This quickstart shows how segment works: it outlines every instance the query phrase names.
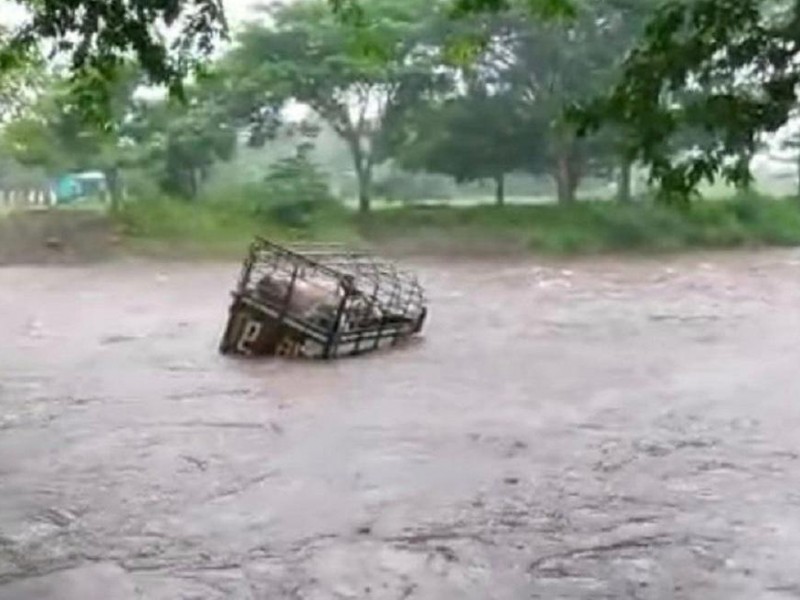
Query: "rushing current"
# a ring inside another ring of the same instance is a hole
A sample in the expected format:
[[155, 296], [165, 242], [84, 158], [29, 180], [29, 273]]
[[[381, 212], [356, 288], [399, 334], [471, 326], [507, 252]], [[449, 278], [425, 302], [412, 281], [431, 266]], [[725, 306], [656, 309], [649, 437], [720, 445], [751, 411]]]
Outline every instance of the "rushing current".
[[614, 258], [561, 262], [411, 260], [429, 291], [430, 313], [423, 339], [402, 349], [329, 363], [224, 358], [216, 351], [239, 266], [132, 261], [69, 267], [0, 268], [0, 600], [355, 599], [779, 599], [800, 597], [800, 254], [791, 250], [635, 260]]

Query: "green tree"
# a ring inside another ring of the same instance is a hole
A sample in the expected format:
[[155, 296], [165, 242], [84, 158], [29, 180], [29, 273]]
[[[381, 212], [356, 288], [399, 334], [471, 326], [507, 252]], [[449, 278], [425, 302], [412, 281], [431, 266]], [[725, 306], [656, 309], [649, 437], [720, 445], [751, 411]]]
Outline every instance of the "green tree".
[[792, 112], [792, 124], [782, 131], [776, 147], [772, 149], [768, 154], [769, 158], [776, 162], [792, 165], [795, 169], [796, 185], [796, 193], [798, 201], [800, 201], [800, 126], [798, 126], [797, 118], [800, 117], [800, 111], [796, 107]]
[[[703, 180], [713, 181], [719, 177], [740, 187], [746, 187], [751, 179], [749, 161], [763, 133], [773, 133], [786, 124], [797, 101], [797, 86], [800, 81], [800, 64], [798, 60], [797, 31], [800, 24], [800, 3], [780, 0], [701, 0], [682, 2], [672, 0], [662, 4], [654, 13], [641, 40], [625, 61], [621, 77], [608, 96], [585, 107], [576, 115], [588, 129], [610, 121], [624, 123], [632, 133], [632, 146], [638, 159], [650, 167], [653, 178], [659, 183], [663, 199], [685, 201]], [[687, 128], [704, 131], [711, 141], [699, 152], [675, 157], [673, 141]]]
[[142, 104], [134, 117], [127, 121], [122, 131], [126, 138], [132, 141], [137, 155], [135, 163], [153, 173], [164, 191], [189, 200], [196, 199], [203, 185], [208, 179], [215, 162], [230, 160], [234, 156], [237, 144], [236, 124], [231, 122], [225, 106], [218, 103], [216, 98], [192, 89], [186, 104], [168, 100]]
[[259, 200], [255, 208], [256, 214], [293, 227], [307, 227], [311, 221], [314, 212], [337, 202], [331, 191], [327, 175], [311, 160], [310, 153], [314, 145], [309, 142], [303, 142], [297, 146], [295, 154], [282, 159], [271, 165], [262, 185], [259, 189]]
[[87, 123], [75, 103], [71, 83], [62, 78], [55, 78], [44, 85], [37, 100], [26, 108], [25, 114], [9, 122], [3, 130], [3, 143], [15, 159], [25, 165], [40, 167], [51, 176], [67, 171], [94, 169], [103, 171], [107, 180], [113, 208], [117, 208], [121, 192], [120, 171], [130, 159], [130, 153], [120, 141], [120, 129], [132, 111], [134, 92], [140, 80], [139, 71], [130, 66], [115, 71], [113, 80], [109, 82], [110, 102], [108, 127], [101, 129]]
[[800, 134], [796, 133], [789, 138], [782, 141], [781, 146], [781, 150], [789, 153], [788, 156], [786, 154], [778, 155], [772, 155], [773, 160], [777, 160], [793, 164], [796, 171], [797, 187], [796, 195], [799, 200], [800, 198]]
[[[613, 83], [621, 56], [631, 47], [651, 4], [643, 0], [597, 0], [576, 5], [573, 19], [541, 21], [515, 9], [491, 19], [493, 34], [482, 59], [483, 68], [493, 71], [497, 84], [514, 93], [536, 118], [528, 121], [535, 126], [530, 135], [536, 135], [549, 150], [549, 161], [534, 160], [529, 163], [529, 170], [535, 173], [544, 172], [551, 174], [556, 184], [559, 203], [574, 203], [580, 179], [594, 170], [608, 171], [610, 159], [625, 172], [629, 166], [630, 158], [625, 148], [627, 129], [622, 123], [610, 131], [603, 131], [598, 135], [581, 137], [574, 123], [565, 117], [565, 108], [592, 99]], [[543, 136], [541, 125], [542, 120], [549, 124]]]
[[503, 205], [505, 200], [505, 178], [511, 172], [524, 169], [543, 148], [540, 137], [533, 135], [529, 116], [515, 98], [507, 94], [490, 95], [483, 86], [475, 86], [465, 95], [448, 99], [421, 109], [405, 130], [405, 136], [397, 150], [400, 165], [413, 171], [420, 170], [452, 176], [457, 183], [488, 179], [495, 183], [495, 197], [497, 205]]
[[[114, 71], [132, 56], [139, 64], [150, 83], [168, 86], [178, 97], [182, 94], [184, 77], [201, 65], [214, 47], [214, 42], [227, 32], [221, 0], [18, 0], [14, 3], [24, 8], [27, 17], [23, 23], [0, 38], [0, 87], [9, 72], [24, 68], [37, 54], [44, 42], [54, 53], [68, 58], [72, 90], [82, 110], [106, 120], [113, 98]], [[176, 35], [164, 36], [164, 31], [172, 31]]]
[[[751, 181], [748, 160], [762, 135], [776, 132], [787, 123], [797, 100], [797, 85], [800, 81], [800, 47], [796, 43], [800, 14], [800, 4], [794, 0], [664, 0], [656, 4], [633, 51], [628, 54], [611, 93], [570, 110], [570, 122], [575, 123], [581, 135], [613, 122], [630, 132], [625, 144], [629, 160], [638, 160], [650, 171], [652, 183], [657, 183], [663, 199], [688, 199], [702, 180], [712, 181], [720, 177], [741, 187]], [[501, 14], [523, 5], [543, 17], [572, 16], [590, 4], [582, 0], [452, 0], [454, 17], [486, 13]], [[686, 129], [703, 131], [714, 141], [693, 154], [675, 153], [675, 139]], [[330, 0], [338, 14], [355, 22], [362, 19], [359, 0]], [[688, 91], [692, 101], [676, 103], [676, 97], [686, 96]], [[714, 84], [721, 75], [729, 80], [722, 86]]]
[[325, 3], [317, 0], [301, 0], [272, 11], [273, 25], [254, 25], [246, 29], [239, 38], [239, 44], [229, 58], [228, 67], [237, 79], [235, 86], [241, 95], [249, 100], [252, 114], [259, 115], [263, 107], [285, 99], [293, 99], [312, 108], [344, 141], [349, 149], [358, 183], [360, 211], [370, 210], [372, 180], [374, 167], [387, 159], [385, 140], [389, 123], [396, 123], [415, 100], [432, 88], [438, 79], [424, 46], [431, 22], [422, 18], [436, 7], [421, 1], [374, 0], [363, 6], [370, 24], [367, 28], [335, 19]]
[[57, 79], [51, 83], [25, 117], [11, 121], [3, 131], [3, 139], [12, 156], [24, 164], [41, 167], [52, 176], [65, 171], [96, 169], [103, 171], [108, 182], [113, 208], [118, 206], [121, 196], [123, 170], [131, 168], [144, 168], [154, 175], [165, 191], [187, 198], [196, 198], [201, 184], [207, 179], [214, 161], [230, 159], [236, 146], [236, 133], [225, 106], [220, 104], [213, 87], [192, 86], [185, 103], [172, 100], [145, 101], [136, 99], [135, 93], [142, 80], [142, 73], [132, 65], [115, 70], [110, 88], [111, 98], [106, 127], [100, 128], [93, 122], [88, 122], [75, 102], [70, 80]]
[[[45, 74], [41, 58], [35, 53], [31, 53], [27, 60], [23, 62], [16, 68], [12, 69], [0, 70], [0, 125], [7, 123], [14, 119], [21, 118], [35, 101], [36, 97], [45, 83]], [[0, 48], [9, 41], [9, 31], [0, 24]]]

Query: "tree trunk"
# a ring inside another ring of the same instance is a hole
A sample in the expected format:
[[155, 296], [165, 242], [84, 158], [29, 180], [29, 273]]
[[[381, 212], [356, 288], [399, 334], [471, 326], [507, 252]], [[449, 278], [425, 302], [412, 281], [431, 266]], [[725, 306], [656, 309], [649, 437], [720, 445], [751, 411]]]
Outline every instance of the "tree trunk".
[[630, 161], [626, 158], [622, 158], [618, 175], [617, 198], [619, 203], [624, 204], [630, 204], [632, 201], [631, 187], [632, 171], [632, 166]]
[[363, 214], [370, 212], [371, 208], [371, 197], [372, 175], [372, 170], [371, 166], [367, 161], [366, 165], [362, 162], [357, 168], [358, 182], [359, 206], [359, 212]]
[[[752, 161], [752, 155], [748, 150], [744, 150], [739, 153], [739, 161], [741, 166], [747, 169], [749, 174], [749, 168]], [[749, 193], [752, 189], [752, 181], [749, 179], [745, 181], [737, 182], [735, 187], [738, 193]]]
[[187, 193], [189, 200], [193, 201], [197, 199], [199, 187], [198, 184], [198, 174], [197, 169], [193, 167], [188, 167], [185, 172], [187, 187]]
[[110, 210], [115, 213], [119, 210], [122, 198], [122, 192], [119, 172], [119, 168], [115, 166], [105, 170], [105, 174], [110, 202]]
[[579, 181], [578, 173], [575, 167], [574, 162], [568, 154], [564, 153], [557, 158], [555, 178], [557, 186], [558, 202], [561, 205], [570, 205], [575, 203], [577, 186]]
[[559, 205], [573, 205], [576, 201], [576, 191], [582, 175], [581, 171], [582, 165], [582, 153], [580, 143], [571, 127], [562, 124], [555, 130], [554, 146], [555, 154], [554, 177], [557, 185], [558, 201]]
[[495, 177], [496, 191], [495, 195], [496, 201], [496, 206], [504, 206], [505, 202], [505, 174], [500, 174]]
[[568, 182], [568, 170], [569, 170], [566, 159], [563, 156], [558, 158], [556, 168], [555, 178], [557, 186], [557, 197], [559, 205], [564, 205], [571, 204], [575, 198], [570, 198]]
[[797, 165], [797, 196], [796, 200], [800, 203], [800, 154], [798, 154], [798, 156], [796, 160]]
[[356, 134], [346, 140], [350, 148], [354, 166], [356, 172], [358, 183], [358, 200], [359, 212], [363, 214], [369, 213], [371, 208], [372, 166], [372, 157], [366, 156], [360, 139]]
[[737, 193], [743, 194], [751, 191], [752, 187], [750, 181], [740, 181], [735, 184], [735, 189]]

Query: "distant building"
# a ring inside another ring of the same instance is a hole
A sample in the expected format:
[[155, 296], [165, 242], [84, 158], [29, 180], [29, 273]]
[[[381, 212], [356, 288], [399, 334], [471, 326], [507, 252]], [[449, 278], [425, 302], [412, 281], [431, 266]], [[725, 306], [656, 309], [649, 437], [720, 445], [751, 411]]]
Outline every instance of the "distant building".
[[108, 183], [105, 174], [99, 171], [88, 171], [84, 172], [64, 174], [56, 180], [53, 186], [57, 204], [69, 204], [92, 199], [106, 201], [108, 194]]

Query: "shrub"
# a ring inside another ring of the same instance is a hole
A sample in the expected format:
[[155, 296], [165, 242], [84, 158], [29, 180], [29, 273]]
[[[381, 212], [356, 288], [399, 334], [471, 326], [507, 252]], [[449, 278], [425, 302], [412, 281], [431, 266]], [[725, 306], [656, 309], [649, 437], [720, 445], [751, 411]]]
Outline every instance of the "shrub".
[[267, 219], [288, 227], [303, 228], [310, 226], [314, 213], [336, 204], [336, 199], [331, 191], [328, 178], [308, 157], [308, 150], [301, 146], [295, 156], [283, 159], [272, 165], [261, 186], [254, 188], [253, 209], [256, 216]]

